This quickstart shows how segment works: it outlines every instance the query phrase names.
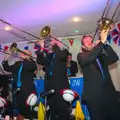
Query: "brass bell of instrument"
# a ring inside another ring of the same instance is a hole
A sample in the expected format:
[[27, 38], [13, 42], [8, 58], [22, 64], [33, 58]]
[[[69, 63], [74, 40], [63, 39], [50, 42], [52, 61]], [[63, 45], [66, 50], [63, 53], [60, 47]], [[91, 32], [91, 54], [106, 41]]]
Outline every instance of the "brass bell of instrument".
[[17, 51], [16, 47], [17, 49], [17, 45], [18, 44], [14, 43], [10, 46], [10, 52], [12, 53], [16, 53]]
[[49, 26], [45, 26], [44, 29], [43, 27], [40, 33], [40, 36], [44, 39], [50, 36], [51, 28]]
[[61, 41], [57, 39], [57, 38], [52, 36], [51, 34], [51, 30], [50, 26], [46, 26], [43, 28], [42, 29], [40, 32], [40, 35], [43, 40], [44, 38], [45, 43], [44, 46], [45, 48], [49, 48], [49, 46], [51, 50], [51, 43], [50, 43], [52, 39], [53, 39], [60, 42], [61, 43], [66, 47], [67, 47], [68, 50], [69, 48], [69, 47]]
[[97, 25], [98, 23], [98, 30], [102, 31], [103, 30], [111, 30], [111, 25], [113, 24], [113, 20], [107, 18], [103, 18], [99, 20], [98, 21]]

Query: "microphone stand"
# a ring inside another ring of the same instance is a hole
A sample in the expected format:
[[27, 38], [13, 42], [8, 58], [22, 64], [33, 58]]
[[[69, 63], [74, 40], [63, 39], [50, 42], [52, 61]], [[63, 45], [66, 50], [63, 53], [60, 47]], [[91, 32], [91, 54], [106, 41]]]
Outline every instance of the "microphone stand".
[[[45, 108], [44, 115], [44, 120], [47, 120], [48, 119], [47, 114], [47, 102], [48, 96], [54, 93], [54, 90], [50, 90], [49, 92], [44, 93], [44, 92], [39, 95], [41, 96], [39, 97], [44, 98], [44, 104]], [[50, 117], [50, 116], [49, 115], [49, 117]]]
[[12, 96], [11, 109], [11, 113], [10, 118], [13, 120], [14, 118], [14, 113], [15, 101], [15, 96], [20, 90], [20, 88], [18, 88], [13, 91], [12, 92]]
[[45, 96], [45, 107], [44, 116], [44, 120], [47, 120], [47, 96]]
[[[47, 109], [47, 94], [44, 98], [44, 101], [45, 101], [44, 104], [45, 109], [44, 112], [44, 120], [47, 120], [47, 111], [46, 113]], [[42, 98], [44, 97], [42, 97], [40, 96], [42, 95], [39, 95], [39, 99]]]

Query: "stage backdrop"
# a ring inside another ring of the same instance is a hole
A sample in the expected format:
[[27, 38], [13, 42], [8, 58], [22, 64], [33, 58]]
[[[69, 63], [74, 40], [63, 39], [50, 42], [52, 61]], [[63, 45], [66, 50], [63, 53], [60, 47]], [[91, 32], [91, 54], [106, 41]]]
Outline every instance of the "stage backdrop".
[[[83, 35], [78, 35], [80, 36], [70, 36], [59, 38], [58, 39], [65, 43], [65, 44], [69, 46], [70, 49], [68, 50], [72, 53], [73, 57], [73, 60], [77, 61], [77, 54], [80, 52], [81, 42], [80, 42]], [[115, 50], [119, 57], [120, 59], [120, 23], [116, 23], [115, 25], [115, 29], [112, 30], [108, 36], [108, 44], [110, 44], [114, 50]], [[120, 76], [119, 78], [120, 72], [120, 61], [119, 61], [113, 65], [109, 66], [110, 67], [110, 71], [113, 82], [116, 88], [116, 90], [119, 90], [120, 92]], [[20, 50], [28, 49], [32, 51], [33, 56], [37, 56], [35, 55], [35, 51], [38, 49], [35, 47], [34, 48], [34, 44], [28, 44], [27, 45], [28, 41], [23, 41], [25, 42], [18, 42], [17, 45], [18, 43], [18, 48], [22, 49]], [[10, 45], [13, 43], [7, 43], [5, 44], [1, 44], [1, 47], [5, 49], [6, 50], [8, 50]], [[9, 60], [9, 64], [13, 64], [15, 62], [15, 58], [12, 58]], [[0, 62], [2, 62], [4, 58], [4, 54], [3, 56], [0, 52]], [[82, 76], [81, 70], [79, 68], [79, 71], [78, 76]], [[44, 74], [42, 71], [41, 76], [44, 76]], [[91, 33], [92, 36], [95, 33]]]

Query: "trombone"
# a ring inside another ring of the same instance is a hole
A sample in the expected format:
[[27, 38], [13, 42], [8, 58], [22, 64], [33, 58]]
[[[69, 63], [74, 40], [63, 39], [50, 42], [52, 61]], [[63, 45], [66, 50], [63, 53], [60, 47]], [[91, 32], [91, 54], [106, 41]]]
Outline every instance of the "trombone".
[[99, 31], [106, 30], [111, 30], [111, 25], [113, 24], [113, 20], [108, 18], [103, 18], [99, 20], [98, 21], [97, 25], [98, 23], [98, 29]]
[[97, 33], [97, 31], [101, 32], [103, 30], [111, 30], [112, 27], [111, 27], [114, 22], [113, 20], [120, 6], [120, 2], [118, 2], [118, 4], [116, 8], [114, 13], [111, 18], [108, 18], [104, 17], [105, 14], [107, 10], [108, 6], [110, 2], [110, 0], [108, 0], [106, 4], [105, 8], [101, 17], [101, 19], [99, 19], [97, 23], [97, 27], [95, 33], [93, 37], [93, 42], [94, 40], [94, 39]]
[[[51, 37], [50, 31], [51, 33], [51, 30], [49, 26], [45, 26], [41, 31], [40, 33], [42, 38], [40, 38], [28, 32], [17, 27], [6, 21], [2, 19], [0, 19], [0, 23], [1, 22], [4, 24], [8, 24], [6, 25], [13, 27], [11, 28], [15, 28], [15, 29], [20, 31], [32, 37], [33, 37], [38, 40], [42, 40], [49, 37], [53, 38], [61, 43], [65, 46], [67, 47], [68, 50], [69, 48], [69, 46], [68, 46], [61, 41], [56, 38], [52, 36]], [[45, 42], [49, 44], [50, 46], [51, 44], [45, 40]], [[27, 42], [30, 43], [36, 43], [39, 41], [35, 42]]]
[[0, 52], [14, 57], [19, 57], [17, 58], [23, 59], [23, 58], [15, 54], [15, 53], [19, 52], [24, 54], [30, 57], [31, 58], [36, 60], [36, 58], [30, 55], [23, 51], [18, 48], [17, 49], [17, 45], [18, 44], [14, 43], [10, 46], [10, 51], [11, 53], [8, 52], [1, 48], [0, 47]]
[[16, 52], [14, 53], [18, 52], [22, 53], [30, 57], [31, 58], [36, 59], [36, 58], [30, 55], [23, 51], [18, 48], [17, 49], [17, 44], [16, 46], [14, 42], [10, 47], [10, 51], [13, 53]]
[[32, 43], [36, 43], [40, 41], [39, 40], [45, 40], [43, 41], [49, 45], [51, 45], [49, 41], [47, 40], [53, 38], [55, 40], [61, 43], [68, 49], [69, 49], [69, 46], [68, 46], [61, 41], [57, 39], [57, 38], [52, 36], [51, 34], [51, 30], [50, 26], [45, 26], [45, 28], [44, 26], [40, 32], [40, 37], [42, 38], [37, 41], [35, 42], [28, 42], [28, 44]]
[[57, 38], [52, 36], [51, 34], [51, 30], [50, 26], [46, 26], [43, 28], [42, 29], [40, 33], [40, 35], [43, 39], [47, 40], [46, 39], [52, 38], [61, 43], [68, 49], [69, 49], [69, 46], [68, 46], [61, 41], [57, 39]]

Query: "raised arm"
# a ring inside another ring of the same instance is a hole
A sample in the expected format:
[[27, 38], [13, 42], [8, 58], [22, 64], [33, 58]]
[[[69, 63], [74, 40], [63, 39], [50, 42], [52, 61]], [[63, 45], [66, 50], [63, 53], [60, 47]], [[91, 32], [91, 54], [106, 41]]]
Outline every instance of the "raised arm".
[[35, 61], [32, 60], [28, 61], [29, 60], [25, 60], [23, 61], [24, 67], [24, 68], [28, 70], [33, 71], [37, 70], [37, 66]]
[[103, 58], [108, 65], [110, 65], [118, 61], [119, 59], [119, 58], [115, 51], [113, 50], [111, 46], [106, 44], [104, 47], [104, 50], [106, 54], [105, 53]]
[[53, 47], [54, 53], [55, 53], [57, 58], [61, 60], [66, 60], [69, 53], [69, 51], [67, 49], [61, 50], [56, 43]]
[[77, 55], [77, 59], [79, 63], [81, 66], [82, 67], [89, 64], [94, 61], [95, 61], [96, 58], [100, 55], [103, 50], [103, 47], [106, 45], [104, 43], [106, 42], [107, 36], [109, 30], [104, 30], [100, 32], [100, 39], [98, 43], [92, 48], [93, 49], [88, 52], [80, 53]]
[[38, 50], [36, 53], [37, 55], [37, 59], [36, 60], [37, 64], [40, 64], [44, 66], [46, 62], [46, 57], [47, 53], [43, 51]]
[[7, 60], [4, 60], [2, 63], [2, 65], [5, 71], [10, 72], [14, 73], [12, 72], [16, 71], [16, 69], [19, 64], [19, 62], [14, 63], [16, 64], [10, 65], [9, 65]]
[[94, 61], [95, 61], [96, 58], [101, 54], [104, 44], [101, 42], [97, 44], [89, 53], [85, 52], [83, 53], [79, 53], [77, 56], [78, 63], [82, 66], [88, 65], [89, 64]]
[[77, 73], [78, 73], [78, 67], [77, 62], [74, 62], [74, 72]]

